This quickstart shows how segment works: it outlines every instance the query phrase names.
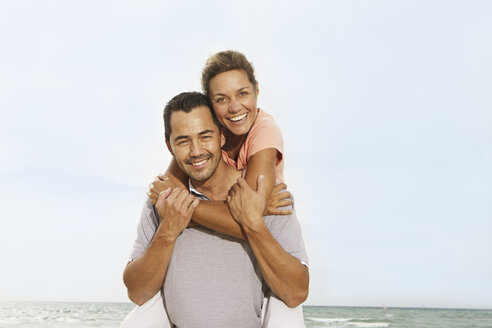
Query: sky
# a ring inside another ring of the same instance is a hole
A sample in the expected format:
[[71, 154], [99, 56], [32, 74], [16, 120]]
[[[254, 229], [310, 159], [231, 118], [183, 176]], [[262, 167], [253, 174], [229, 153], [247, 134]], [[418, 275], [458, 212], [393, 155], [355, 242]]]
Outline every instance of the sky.
[[380, 1], [219, 1], [44, 1], [0, 0], [0, 202], [0, 300], [49, 301], [129, 301], [121, 277], [136, 235], [136, 228], [150, 181], [167, 167], [171, 157], [164, 145], [162, 110], [168, 100], [182, 91], [200, 90], [200, 72], [207, 58], [217, 51], [232, 49], [244, 52], [255, 68], [260, 90], [259, 106], [274, 116], [284, 135], [285, 180], [294, 196], [310, 261], [310, 294], [306, 305], [492, 308], [492, 39], [492, 1]]

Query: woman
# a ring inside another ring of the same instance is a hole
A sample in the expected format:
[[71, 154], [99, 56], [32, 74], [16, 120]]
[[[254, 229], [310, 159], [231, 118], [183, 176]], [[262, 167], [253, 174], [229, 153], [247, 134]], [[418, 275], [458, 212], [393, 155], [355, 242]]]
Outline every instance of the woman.
[[[202, 90], [210, 99], [216, 116], [223, 128], [222, 133], [225, 139], [222, 149], [223, 160], [241, 170], [246, 169], [245, 180], [252, 188], [256, 189], [256, 182], [259, 175], [263, 175], [265, 179], [266, 192], [265, 201], [266, 205], [265, 214], [290, 214], [291, 210], [283, 210], [278, 207], [292, 205], [289, 193], [278, 193], [287, 186], [282, 183], [277, 186], [271, 198], [272, 191], [276, 182], [283, 182], [283, 139], [280, 131], [272, 116], [257, 107], [257, 99], [259, 90], [252, 65], [242, 53], [234, 51], [224, 51], [211, 56], [207, 61], [202, 73]], [[194, 221], [215, 230], [237, 237], [242, 238], [241, 229], [233, 221], [227, 206], [224, 202], [201, 202], [193, 216]], [[157, 200], [159, 192], [170, 186], [187, 189], [188, 179], [173, 159], [165, 175], [157, 178], [152, 185], [149, 194], [153, 205]]]

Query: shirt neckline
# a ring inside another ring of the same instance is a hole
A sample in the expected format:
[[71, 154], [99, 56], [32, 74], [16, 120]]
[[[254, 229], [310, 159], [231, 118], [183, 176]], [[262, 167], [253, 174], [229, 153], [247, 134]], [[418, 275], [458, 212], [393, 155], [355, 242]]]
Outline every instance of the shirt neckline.
[[189, 192], [195, 195], [196, 196], [202, 197], [208, 200], [210, 200], [206, 195], [202, 193], [197, 190], [196, 189], [192, 184], [191, 179], [189, 179], [188, 182]]

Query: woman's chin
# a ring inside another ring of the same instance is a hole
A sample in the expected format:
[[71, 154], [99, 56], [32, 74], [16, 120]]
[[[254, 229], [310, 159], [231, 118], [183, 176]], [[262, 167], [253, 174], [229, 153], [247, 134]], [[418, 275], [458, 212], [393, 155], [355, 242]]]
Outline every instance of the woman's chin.
[[239, 127], [235, 126], [229, 126], [226, 128], [230, 131], [229, 132], [237, 136], [241, 136], [247, 134], [249, 131], [251, 127], [248, 128], [244, 126]]
[[244, 120], [244, 121], [236, 123], [230, 122], [226, 125], [226, 127], [229, 131], [230, 132], [235, 135], [238, 136], [246, 135], [250, 130], [253, 124], [254, 123], [248, 120]]

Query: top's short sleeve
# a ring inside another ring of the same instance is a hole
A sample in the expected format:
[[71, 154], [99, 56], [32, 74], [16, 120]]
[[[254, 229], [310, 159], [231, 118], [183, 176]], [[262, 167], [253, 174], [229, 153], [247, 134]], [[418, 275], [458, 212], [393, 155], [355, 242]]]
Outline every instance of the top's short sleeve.
[[276, 166], [277, 170], [277, 178], [279, 181], [283, 181], [283, 164], [284, 144], [282, 135], [279, 127], [274, 120], [273, 116], [260, 109], [256, 120], [248, 134], [238, 154], [237, 169], [243, 169], [247, 167], [250, 157], [262, 150], [272, 148], [277, 150], [277, 162]]
[[149, 245], [153, 238], [157, 229], [158, 225], [158, 220], [154, 211], [154, 209], [149, 199], [147, 199], [143, 207], [139, 224], [137, 230], [137, 237], [134, 244], [133, 248], [130, 254], [130, 259], [135, 259], [141, 256]]
[[276, 123], [271, 115], [265, 115], [261, 119], [256, 126], [252, 127], [249, 137], [248, 143], [245, 148], [247, 148], [247, 161], [252, 156], [261, 150], [269, 148], [273, 148], [277, 149], [279, 155], [278, 162], [282, 159], [284, 148], [283, 138], [280, 129]]
[[294, 206], [292, 206], [293, 213], [289, 215], [283, 215], [265, 216], [264, 221], [273, 237], [275, 238], [285, 251], [307, 265], [308, 261], [308, 257], [305, 248], [304, 240], [303, 239], [300, 225], [295, 212]]

